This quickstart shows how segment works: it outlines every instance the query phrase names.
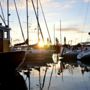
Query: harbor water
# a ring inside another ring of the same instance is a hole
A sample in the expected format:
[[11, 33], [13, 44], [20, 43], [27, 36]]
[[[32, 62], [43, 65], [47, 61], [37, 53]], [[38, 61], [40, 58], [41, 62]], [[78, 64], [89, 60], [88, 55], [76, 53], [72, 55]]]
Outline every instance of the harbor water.
[[[58, 64], [50, 64], [47, 66], [42, 67], [38, 68], [37, 67], [35, 68], [31, 68], [30, 73], [29, 72], [30, 77], [26, 77], [28, 76], [24, 73], [27, 71], [24, 70], [20, 73], [24, 78], [28, 88], [28, 90], [90, 90], [90, 76], [89, 67], [85, 69], [85, 68], [78, 65], [65, 64], [65, 67], [62, 68], [60, 65], [60, 62], [56, 63]], [[30, 78], [30, 82], [29, 80]]]

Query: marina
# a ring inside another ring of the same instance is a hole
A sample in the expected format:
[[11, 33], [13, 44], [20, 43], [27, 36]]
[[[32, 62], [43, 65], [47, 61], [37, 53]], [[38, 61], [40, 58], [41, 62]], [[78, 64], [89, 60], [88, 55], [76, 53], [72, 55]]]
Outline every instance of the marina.
[[[89, 90], [90, 88], [90, 84], [89, 86], [90, 81], [90, 31], [89, 33], [90, 28], [89, 21], [87, 22], [83, 22], [87, 25], [82, 27], [87, 31], [82, 31], [81, 29], [82, 25], [79, 23], [82, 22], [82, 17], [77, 15], [76, 17], [74, 13], [78, 14], [76, 11], [76, 2], [79, 5], [77, 10], [80, 10], [82, 13], [81, 9], [79, 9], [82, 4], [87, 5], [83, 7], [86, 8], [86, 13], [83, 11], [85, 15], [85, 19], [84, 21], [88, 18], [90, 18], [86, 15], [89, 14], [89, 5], [90, 1], [88, 0], [82, 0], [84, 1], [79, 0], [79, 2], [70, 0], [68, 2], [64, 0], [64, 1], [60, 0], [54, 1], [56, 0], [45, 0], [47, 1], [41, 0], [23, 0], [25, 1], [19, 0], [0, 0], [0, 90]], [[70, 9], [71, 5], [75, 11], [76, 12], [74, 12]], [[67, 9], [71, 10], [73, 12], [72, 15]], [[57, 19], [57, 18], [61, 18], [60, 19], [59, 25]], [[67, 10], [70, 13], [66, 14]], [[78, 19], [74, 19], [75, 17], [79, 18]], [[84, 40], [88, 38], [89, 38], [88, 40]], [[46, 10], [44, 13], [44, 9]], [[80, 12], [79, 14], [82, 15]], [[63, 10], [66, 9], [65, 11]], [[67, 15], [68, 17], [66, 18]]]

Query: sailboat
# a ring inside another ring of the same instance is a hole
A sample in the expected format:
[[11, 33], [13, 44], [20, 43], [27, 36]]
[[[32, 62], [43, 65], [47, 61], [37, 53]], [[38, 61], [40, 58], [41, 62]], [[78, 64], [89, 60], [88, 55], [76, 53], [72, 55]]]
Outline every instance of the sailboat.
[[[34, 10], [37, 21], [38, 31], [39, 29], [42, 37], [42, 41], [43, 39], [42, 43], [39, 41], [39, 34], [38, 37], [38, 43], [35, 45], [31, 46], [31, 50], [29, 50], [29, 53], [28, 53], [25, 61], [27, 62], [23, 64], [25, 65], [25, 64], [29, 66], [29, 65], [32, 66], [40, 66], [47, 65], [49, 63], [55, 63], [55, 60], [53, 58], [53, 54], [55, 53], [59, 54], [57, 53], [60, 53], [60, 46], [56, 38], [56, 43], [57, 41], [56, 45], [51, 45], [51, 40], [50, 35], [48, 30], [49, 39], [47, 39], [47, 44], [45, 45], [43, 44], [44, 42], [44, 40], [41, 28], [39, 23], [38, 12], [38, 0], [37, 1], [37, 14], [36, 11], [33, 0], [31, 0], [32, 2], [32, 3]], [[46, 23], [45, 16], [44, 18], [44, 19]], [[40, 3], [40, 0], [39, 1]], [[47, 28], [47, 25], [46, 26]], [[30, 48], [30, 45], [29, 46]]]
[[[29, 32], [28, 28], [29, 30], [28, 25], [28, 0], [26, 0], [26, 6], [27, 16], [26, 14], [27, 18], [27, 38], [26, 41], [22, 43], [18, 43], [14, 45], [14, 48], [17, 48], [16, 51], [21, 51], [22, 50], [28, 53], [26, 54], [24, 63], [21, 65], [21, 68], [29, 66], [31, 67], [32, 66], [40, 66], [47, 65], [47, 63], [53, 63], [53, 59], [52, 56], [55, 51], [55, 48], [54, 50], [53, 46], [50, 45], [49, 40], [47, 40], [48, 44], [46, 45], [45, 46], [43, 40], [44, 42], [44, 40], [42, 32], [39, 21], [38, 16], [38, 12], [37, 14], [38, 10], [36, 13], [36, 11], [33, 0], [31, 0], [32, 2], [32, 3], [34, 10], [37, 22], [38, 30], [39, 30], [38, 33], [39, 31], [38, 35], [40, 32], [42, 38], [42, 42], [43, 46], [41, 46], [41, 42], [39, 42], [40, 38], [39, 40], [39, 35], [38, 36], [38, 43], [37, 43], [33, 45], [29, 45], [29, 33], [28, 32]], [[22, 48], [18, 50], [18, 47]], [[37, 1], [38, 3], [38, 0]]]

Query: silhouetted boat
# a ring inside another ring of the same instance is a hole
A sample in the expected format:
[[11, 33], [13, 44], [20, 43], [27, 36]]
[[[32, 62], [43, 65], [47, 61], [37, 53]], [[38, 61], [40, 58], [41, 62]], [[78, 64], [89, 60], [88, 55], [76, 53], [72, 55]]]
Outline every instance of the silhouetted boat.
[[90, 42], [82, 42], [81, 45], [82, 45], [82, 49], [80, 53], [77, 55], [77, 59], [79, 63], [89, 65], [90, 67]]
[[[24, 52], [25, 50], [27, 54], [25, 56], [25, 60], [22, 66], [23, 67], [24, 66], [28, 67], [26, 66], [35, 66], [38, 65], [38, 66], [42, 65], [40, 66], [45, 65], [48, 63], [52, 63], [53, 61], [52, 56], [55, 51], [56, 50], [51, 47], [53, 46], [48, 45], [41, 47], [39, 46], [40, 40], [39, 34], [41, 34], [42, 40], [43, 42], [44, 40], [41, 28], [38, 17], [38, 13], [37, 12], [39, 11], [36, 11], [35, 6], [33, 0], [31, 0], [35, 14], [37, 22], [38, 30], [38, 43], [33, 45], [29, 45], [29, 35], [28, 31], [29, 33], [28, 26], [28, 1], [26, 0], [26, 8], [27, 14], [26, 12], [27, 16], [27, 40], [25, 42], [21, 43], [15, 44], [15, 48], [17, 48], [16, 50], [19, 50], [21, 49], [20, 48], [21, 48], [22, 51], [24, 48]], [[26, 46], [22, 46], [25, 45], [26, 44]], [[18, 49], [18, 47], [21, 47], [19, 48], [19, 49]], [[38, 9], [38, 4], [37, 7]], [[50, 35], [49, 38], [50, 40]]]
[[14, 67], [15, 65], [15, 70], [16, 68], [22, 61], [24, 57], [25, 53], [25, 51], [12, 51], [10, 47], [10, 35], [9, 37], [10, 33], [10, 28], [6, 26], [3, 26], [0, 24], [0, 65], [2, 65], [4, 64], [1, 64], [2, 60], [5, 64], [7, 61], [7, 64], [12, 65]]
[[[77, 61], [77, 56], [81, 51], [80, 47], [79, 50], [77, 46], [77, 49], [75, 45], [72, 49], [72, 46], [64, 46], [64, 48], [61, 56], [64, 57], [60, 60], [66, 63], [76, 63]], [[76, 49], [73, 49], [74, 48]]]
[[24, 64], [21, 66], [25, 67], [24, 66], [30, 67], [39, 66], [45, 66], [49, 63], [53, 63], [52, 54], [53, 56], [53, 51], [49, 50], [42, 49], [44, 50], [40, 49], [42, 50], [38, 49], [40, 50], [36, 49], [34, 50], [29, 50], [26, 56]]
[[84, 64], [89, 65], [90, 65], [90, 50], [85, 50], [81, 52], [77, 55], [77, 60]]

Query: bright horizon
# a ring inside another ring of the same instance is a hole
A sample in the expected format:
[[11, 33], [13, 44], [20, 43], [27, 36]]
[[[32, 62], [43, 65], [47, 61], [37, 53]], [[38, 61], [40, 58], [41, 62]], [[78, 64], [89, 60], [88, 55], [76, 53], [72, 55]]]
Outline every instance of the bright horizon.
[[[90, 30], [90, 0], [41, 0], [42, 5], [45, 16], [49, 30], [52, 41], [54, 44], [54, 28], [55, 30], [55, 37], [57, 37], [60, 41], [60, 19], [61, 21], [61, 32], [62, 44], [65, 36], [67, 39], [67, 43], [74, 44], [75, 44], [82, 41], [83, 42], [87, 40], [88, 39], [90, 39], [88, 33]], [[14, 0], [10, 0], [10, 28], [12, 29], [11, 32], [11, 38], [13, 43], [15, 43], [22, 42], [23, 40], [21, 33], [20, 27], [18, 21], [17, 15], [16, 14], [15, 7], [13, 1]], [[28, 0], [29, 2], [29, 31], [30, 35], [29, 36], [30, 44], [32, 43], [36, 43], [37, 41], [37, 23], [33, 8], [32, 7], [31, 0]], [[27, 37], [27, 35], [26, 30], [27, 32], [26, 25], [26, 10], [25, 3], [26, 0], [16, 0], [16, 2], [20, 18], [23, 30], [25, 37], [26, 39]], [[42, 14], [40, 6], [39, 7], [39, 19], [42, 30], [43, 36], [44, 34], [44, 39], [47, 40], [48, 36], [47, 29], [46, 29], [44, 20]], [[0, 0], [3, 7], [2, 7], [4, 12], [5, 18], [5, 20], [7, 20], [6, 13], [6, 0]], [[35, 5], [36, 4], [36, 0], [34, 0]], [[1, 10], [0, 13], [1, 15]], [[1, 20], [0, 22], [2, 22]]]

